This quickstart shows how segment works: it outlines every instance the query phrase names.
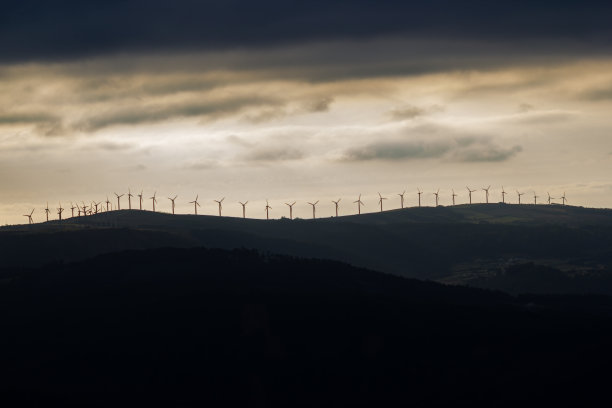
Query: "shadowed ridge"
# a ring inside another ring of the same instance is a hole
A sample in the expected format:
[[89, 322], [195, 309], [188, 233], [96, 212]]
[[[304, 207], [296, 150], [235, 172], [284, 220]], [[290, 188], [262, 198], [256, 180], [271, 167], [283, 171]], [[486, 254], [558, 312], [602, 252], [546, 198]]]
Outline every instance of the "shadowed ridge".
[[[452, 206], [426, 207], [412, 207], [401, 209], [386, 210], [382, 212], [363, 213], [359, 215], [341, 215], [337, 217], [319, 217], [315, 219], [294, 219], [294, 223], [308, 222], [317, 223], [351, 223], [381, 225], [400, 223], [471, 223], [520, 224], [540, 225], [545, 224], [572, 225], [612, 225], [612, 209], [597, 209], [564, 205], [498, 204], [467, 204]], [[126, 227], [174, 229], [187, 228], [246, 228], [262, 225], [266, 222], [271, 223], [292, 221], [285, 218], [268, 220], [227, 216], [179, 214], [174, 215], [169, 213], [135, 210], [120, 210], [94, 214], [90, 216], [69, 218], [60, 222], [56, 220], [29, 225], [9, 226], [1, 227], [0, 231], [13, 230], [47, 230], [86, 227]]]
[[[245, 219], [234, 217], [175, 215], [145, 211], [116, 211], [66, 220], [0, 229], [0, 246], [3, 250], [0, 266], [39, 265], [55, 260], [74, 261], [100, 254], [124, 250], [168, 247], [248, 248], [295, 256], [331, 259], [397, 275], [442, 281], [451, 284], [469, 284], [521, 292], [546, 289], [546, 276], [558, 276], [537, 265], [542, 265], [569, 276], [582, 276], [586, 281], [577, 286], [575, 279], [559, 278], [554, 291], [612, 293], [612, 260], [609, 249], [612, 245], [612, 211], [556, 205], [537, 205], [472, 204], [453, 207], [420, 207], [351, 216], [314, 219], [279, 220]], [[524, 279], [525, 274], [503, 276], [510, 266], [533, 262], [537, 267], [529, 269], [542, 276], [536, 280]]]

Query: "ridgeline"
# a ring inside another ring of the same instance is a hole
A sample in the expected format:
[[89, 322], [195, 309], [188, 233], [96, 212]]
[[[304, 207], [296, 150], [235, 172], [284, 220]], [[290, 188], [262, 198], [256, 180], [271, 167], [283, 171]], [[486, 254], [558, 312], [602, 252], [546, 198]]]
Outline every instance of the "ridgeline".
[[424, 207], [319, 219], [283, 219], [268, 220], [200, 215], [175, 215], [135, 210], [123, 210], [38, 224], [4, 227], [0, 229], [0, 267], [40, 266], [50, 262], [83, 260], [97, 255], [129, 249], [180, 248], [202, 247], [231, 249], [246, 248], [273, 253], [312, 258], [338, 260], [354, 265], [401, 276], [504, 290], [513, 293], [612, 293], [612, 210], [556, 205], [535, 205], [475, 204], [446, 207]]

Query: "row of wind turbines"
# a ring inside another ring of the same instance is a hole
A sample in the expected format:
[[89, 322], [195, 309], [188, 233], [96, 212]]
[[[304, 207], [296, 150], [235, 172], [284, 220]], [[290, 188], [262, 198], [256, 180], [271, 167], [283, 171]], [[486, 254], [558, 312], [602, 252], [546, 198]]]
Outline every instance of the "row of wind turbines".
[[[127, 195], [114, 193], [118, 202], [115, 208], [107, 196], [106, 201], [97, 202], [93, 201], [88, 205], [82, 201], [82, 205], [70, 203], [71, 217], [75, 217], [75, 209], [78, 217], [85, 216], [116, 210], [121, 210], [121, 198]], [[128, 209], [132, 211], [132, 197], [138, 197], [138, 210], [143, 210], [143, 192], [134, 196], [129, 189], [127, 194], [128, 202]], [[485, 203], [489, 204], [489, 194], [491, 186], [480, 189], [473, 189], [466, 187], [469, 199], [469, 204], [472, 204], [472, 193], [481, 190], [485, 192]], [[547, 201], [548, 205], [555, 204], [552, 200], [561, 199], [564, 206], [567, 202], [565, 191], [562, 196], [556, 198], [547, 193]], [[357, 214], [361, 215], [361, 207], [365, 205], [361, 199], [361, 193], [353, 203], [357, 205]], [[194, 214], [198, 216], [199, 198], [198, 194], [194, 200], [187, 203], [194, 205]], [[212, 200], [218, 205], [218, 214], [222, 217], [223, 204], [225, 197], [218, 200]], [[319, 200], [312, 202], [307, 202], [312, 208], [312, 218], [316, 219], [316, 210]], [[156, 192], [149, 198], [152, 203], [152, 211], [156, 212], [157, 197]], [[175, 202], [179, 195], [167, 198], [171, 203], [171, 212], [175, 215]], [[58, 220], [62, 220], [63, 213], [66, 209], [60, 203], [57, 209]], [[289, 208], [289, 218], [293, 220], [293, 207], [297, 201], [290, 203], [284, 203]], [[380, 212], [384, 212], [383, 201], [389, 199], [378, 193], [379, 199]], [[339, 217], [339, 204], [342, 199], [330, 201], [335, 205], [335, 216]], [[400, 208], [404, 209], [404, 201], [406, 190], [401, 193], [397, 193], [400, 199]], [[246, 219], [246, 207], [249, 201], [242, 202], [238, 202], [242, 207], [242, 217]], [[506, 203], [506, 197], [509, 193], [502, 186], [501, 197], [502, 203]], [[431, 193], [435, 196], [435, 206], [439, 206], [440, 188], [436, 192]], [[421, 207], [421, 197], [424, 192], [417, 187], [418, 207]], [[266, 199], [265, 211], [267, 220], [269, 218], [269, 212], [272, 208]], [[34, 209], [29, 214], [22, 215], [28, 218], [28, 223], [32, 225]], [[522, 204], [521, 197], [526, 193], [516, 190], [518, 204]], [[44, 209], [47, 222], [51, 212], [48, 203]], [[452, 189], [452, 205], [456, 205], [456, 199], [459, 195]], [[537, 205], [539, 196], [533, 191], [533, 203]]]

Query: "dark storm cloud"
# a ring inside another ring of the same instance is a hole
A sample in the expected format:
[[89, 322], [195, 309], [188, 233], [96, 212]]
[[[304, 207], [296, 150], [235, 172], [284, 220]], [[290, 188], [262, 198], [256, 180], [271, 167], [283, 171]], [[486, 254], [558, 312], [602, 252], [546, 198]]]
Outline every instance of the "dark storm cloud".
[[321, 112], [325, 112], [329, 111], [331, 103], [333, 102], [333, 97], [324, 97], [319, 99], [311, 101], [304, 103], [304, 111], [314, 113]]
[[329, 40], [363, 39], [389, 35], [414, 38], [473, 39], [492, 41], [518, 41], [529, 47], [536, 40], [563, 42], [576, 41], [598, 47], [610, 47], [609, 17], [612, 13], [612, 3], [605, 1], [522, 1], [510, 2], [435, 0], [425, 2], [349, 0], [324, 0], [294, 1], [278, 0], [246, 1], [232, 0], [212, 1], [179, 0], [171, 2], [159, 0], [35, 1], [23, 0], [4, 3], [0, 15], [0, 60], [12, 61], [62, 59], [115, 53], [179, 51], [255, 47]]
[[24, 124], [27, 123], [35, 124], [44, 123], [52, 123], [56, 122], [60, 119], [52, 115], [41, 113], [23, 112], [25, 113], [6, 113], [0, 114], [0, 125]]
[[83, 150], [103, 150], [107, 151], [114, 152], [129, 150], [135, 147], [135, 145], [131, 143], [127, 143], [123, 142], [121, 143], [109, 141], [99, 142], [94, 145], [83, 148]]
[[608, 84], [601, 87], [595, 89], [591, 89], [580, 93], [579, 97], [584, 100], [593, 101], [597, 102], [600, 101], [607, 101], [612, 100], [612, 84]]
[[425, 140], [412, 141], [400, 140], [374, 142], [361, 147], [351, 148], [345, 152], [343, 159], [347, 161], [368, 161], [372, 160], [393, 161], [437, 158], [463, 162], [498, 162], [507, 160], [523, 150], [520, 146], [514, 146], [509, 148], [498, 146], [489, 137], [450, 137], [433, 141]]
[[414, 119], [423, 116], [443, 111], [445, 109], [439, 105], [435, 105], [427, 107], [411, 106], [412, 105], [393, 109], [389, 113], [390, 117], [395, 120], [401, 120]]
[[35, 112], [21, 112], [17, 113], [8, 113], [0, 114], [0, 126], [7, 125], [32, 125], [37, 134], [47, 136], [56, 136], [64, 134], [65, 130], [60, 117], [54, 115]]
[[501, 162], [511, 158], [523, 150], [521, 146], [514, 146], [507, 148], [491, 145], [481, 145], [459, 150], [454, 154], [453, 158], [458, 161], [465, 162]]
[[277, 147], [279, 148], [263, 149], [263, 148], [251, 151], [243, 156], [243, 160], [254, 162], [272, 162], [296, 160], [304, 158], [305, 156], [304, 152], [298, 149], [290, 147]]
[[380, 142], [375, 142], [362, 147], [349, 149], [346, 153], [346, 159], [352, 161], [377, 160], [398, 160], [442, 157], [451, 150], [452, 145], [448, 142], [396, 141], [384, 141]]
[[241, 97], [203, 102], [183, 102], [174, 104], [149, 106], [136, 105], [128, 108], [121, 108], [105, 113], [92, 116], [74, 125], [74, 128], [86, 132], [94, 132], [103, 128], [118, 125], [133, 125], [157, 123], [174, 119], [198, 117], [204, 120], [211, 120], [234, 114], [249, 106], [259, 106], [274, 105], [280, 103], [273, 98], [254, 97]]

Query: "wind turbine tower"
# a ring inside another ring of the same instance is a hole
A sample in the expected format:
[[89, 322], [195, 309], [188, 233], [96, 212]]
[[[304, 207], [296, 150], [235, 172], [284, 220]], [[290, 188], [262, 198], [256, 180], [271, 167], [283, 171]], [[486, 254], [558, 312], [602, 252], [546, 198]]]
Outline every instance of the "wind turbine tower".
[[380, 193], [378, 192], [379, 197], [380, 211], [381, 212], [383, 212], [383, 200], [384, 200], [388, 199], [386, 197], [382, 197]]
[[534, 191], [534, 204], [537, 205], [537, 199], [539, 196], [538, 197]]
[[332, 199], [332, 201], [335, 205], [335, 212], [337, 218], [338, 216], [338, 211], [339, 203], [341, 200], [341, 199], [340, 197], [337, 201], [333, 201]]
[[317, 202], [312, 203], [308, 202], [312, 207], [313, 211], [313, 219], [317, 218], [316, 217], [316, 205], [318, 204], [319, 200], [315, 201]]
[[188, 203], [193, 204], [194, 204], [194, 214], [198, 216], [197, 207], [201, 205], [198, 202], [199, 195], [197, 195], [195, 200], [191, 202]]
[[433, 193], [435, 195], [435, 199], [436, 207], [438, 206], [439, 200], [439, 190], [438, 188], [437, 192]]
[[365, 205], [364, 204], [361, 200], [361, 194], [359, 194], [358, 200], [354, 201], [354, 203], [357, 203], [358, 207], [358, 212], [359, 216], [361, 214], [360, 209], [361, 205]]
[[139, 200], [139, 205], [140, 203], [139, 207], [141, 211], [142, 210], [143, 196], [143, 191], [142, 189], [140, 194], [138, 194]]
[[49, 219], [49, 215], [50, 211], [48, 207], [48, 203], [47, 201], [47, 205], [45, 209], [46, 216], [46, 220], [48, 223]]
[[466, 186], [467, 191], [468, 189], [469, 195], [469, 204], [472, 204], [472, 192], [476, 191], [477, 190], [472, 190], [468, 187]]
[[178, 196], [179, 195], [175, 195], [175, 197], [173, 198], [169, 198], [168, 196], [168, 198], [171, 202], [172, 213], [174, 216], [175, 212], [175, 201]]
[[502, 193], [501, 191], [502, 197], [502, 203], [506, 204], [505, 203], [505, 194], [506, 196], [507, 192], [505, 192], [503, 185], [502, 187]]
[[106, 203], [106, 211], [108, 212], [109, 210], [110, 202], [108, 198], [108, 197], [107, 195], [107, 199], [105, 203]]
[[288, 204], [290, 203], [285, 203], [289, 208], [290, 213], [290, 217], [291, 221], [293, 219], [292, 216], [292, 209], [294, 204], [295, 206], [296, 201], [292, 202], [294, 203]]
[[525, 194], [524, 193], [520, 193], [517, 189], [516, 193], [517, 191], [518, 199], [518, 204], [521, 204], [521, 196]]
[[422, 192], [419, 187], [418, 189], [417, 187], [418, 193], [418, 206], [421, 207], [421, 196]]
[[129, 210], [131, 210], [131, 198], [134, 196], [131, 193], [131, 189], [128, 189], [128, 198]]
[[562, 199], [562, 204], [565, 205], [566, 205], [566, 194], [564, 191], [563, 196], [559, 197]]
[[70, 206], [71, 212], [71, 217], [74, 217], [74, 209], [78, 207], [75, 207], [73, 203], [71, 201], [71, 208]]
[[116, 195], [118, 203], [117, 210], [120, 210], [120, 199], [123, 195], [124, 197], [124, 194], [118, 195], [117, 193], [113, 193]]
[[32, 215], [35, 209], [33, 209], [30, 214], [27, 214], [23, 216], [28, 217], [29, 224], [32, 224], [33, 222]]
[[64, 207], [63, 209], [60, 202], [59, 204], [59, 208], [57, 208], [59, 220], [60, 222], [62, 219], [62, 214], [64, 210]]
[[399, 197], [400, 195], [401, 207], [403, 210], [404, 206], [404, 196], [406, 192], [406, 190], [404, 190], [403, 193], [398, 193]]
[[266, 204], [265, 208], [266, 214], [266, 218], [268, 221], [269, 217], [269, 209], [273, 209], [271, 208], [273, 207], [269, 206], [268, 200], [266, 200]]
[[217, 200], [212, 200], [215, 201], [217, 203], [218, 203], [219, 216], [223, 215], [222, 214], [222, 202], [224, 201], [225, 197], [221, 198], [223, 199]]
[[153, 212], [155, 212], [155, 205], [157, 201], [156, 198], [156, 192], [153, 193], [155, 194], [151, 197], [149, 198], [152, 200]]
[[248, 199], [247, 201], [243, 203], [241, 202], [238, 203], [241, 204], [242, 208], [243, 218], [246, 218], [246, 206], [248, 203]]
[[550, 193], [547, 193], [548, 197], [547, 201], [549, 205], [551, 204], [551, 200], [555, 199], [555, 198], [550, 196]]
[[481, 189], [484, 191], [485, 191], [486, 195], [486, 202], [488, 205], [489, 201], [489, 190], [491, 186], [490, 185], [486, 188]]
[[452, 193], [452, 197], [453, 207], [455, 204], [455, 197], [458, 195], [456, 194], [455, 193], [453, 188]]

